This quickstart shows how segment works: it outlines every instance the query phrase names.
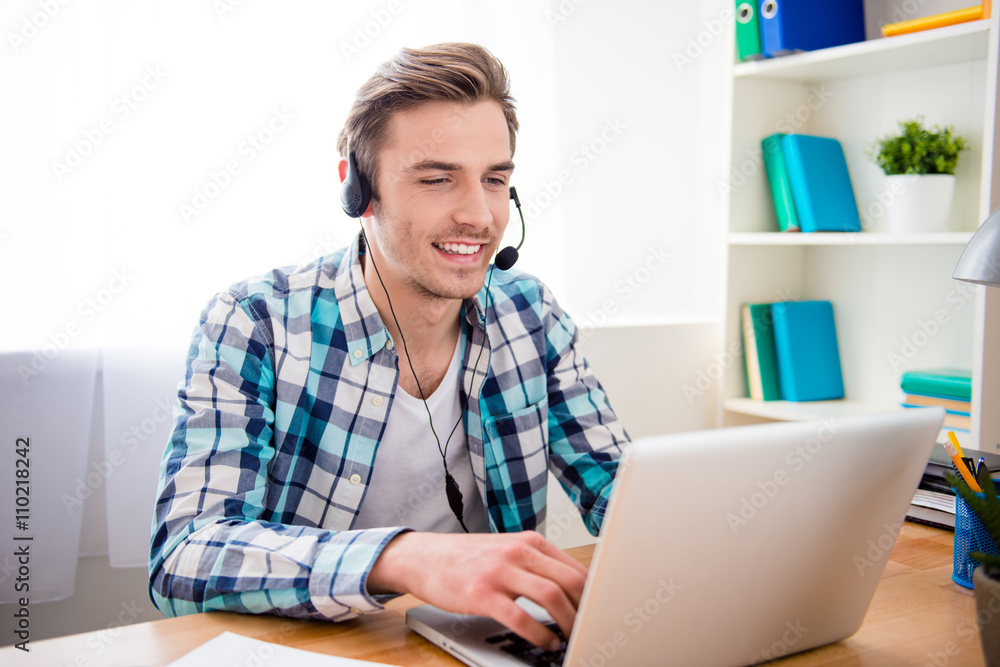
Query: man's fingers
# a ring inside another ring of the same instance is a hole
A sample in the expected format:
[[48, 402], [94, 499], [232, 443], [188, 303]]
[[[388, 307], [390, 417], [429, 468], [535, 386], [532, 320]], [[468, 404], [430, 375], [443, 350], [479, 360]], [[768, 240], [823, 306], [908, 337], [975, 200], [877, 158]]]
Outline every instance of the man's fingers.
[[515, 633], [530, 642], [544, 649], [553, 651], [561, 647], [561, 640], [545, 626], [533, 618], [512, 600], [505, 596], [499, 595], [491, 603], [491, 616]]
[[545, 579], [556, 582], [566, 592], [572, 603], [575, 610], [579, 605], [588, 570], [539, 535], [534, 534], [525, 546], [523, 566], [529, 571]]
[[534, 602], [546, 610], [560, 628], [564, 635], [568, 638], [572, 629], [576, 613], [576, 607], [561, 586], [553, 581], [523, 570], [512, 572], [506, 584], [509, 595], [514, 598], [523, 596]]
[[589, 570], [568, 555], [557, 547], [551, 542], [543, 538], [538, 545], [539, 550], [549, 556], [561, 561], [572, 569], [577, 571], [585, 578]]

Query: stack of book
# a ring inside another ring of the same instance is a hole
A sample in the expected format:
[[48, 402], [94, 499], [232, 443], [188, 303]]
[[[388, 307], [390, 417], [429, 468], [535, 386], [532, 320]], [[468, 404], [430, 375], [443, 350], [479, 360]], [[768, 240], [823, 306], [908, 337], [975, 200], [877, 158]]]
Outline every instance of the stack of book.
[[[935, 445], [930, 460], [907, 513], [908, 520], [953, 530], [955, 526], [956, 502], [956, 495], [954, 490], [945, 479], [946, 472], [955, 472], [953, 464], [943, 445], [939, 443]], [[985, 464], [994, 475], [1000, 470], [1000, 455], [966, 449], [965, 453], [977, 462], [981, 456]]]
[[853, 189], [842, 146], [837, 139], [801, 134], [787, 134], [777, 133], [762, 139], [762, 154], [780, 231], [825, 232], [861, 232], [861, 224]]
[[902, 374], [901, 387], [905, 395], [902, 402], [903, 407], [915, 407], [938, 406], [946, 410], [944, 429], [967, 433], [971, 430], [971, 371], [963, 369], [938, 369], [940, 370], [909, 371]]
[[844, 390], [832, 305], [828, 300], [743, 304], [741, 316], [748, 396], [755, 400], [813, 401], [844, 398]]

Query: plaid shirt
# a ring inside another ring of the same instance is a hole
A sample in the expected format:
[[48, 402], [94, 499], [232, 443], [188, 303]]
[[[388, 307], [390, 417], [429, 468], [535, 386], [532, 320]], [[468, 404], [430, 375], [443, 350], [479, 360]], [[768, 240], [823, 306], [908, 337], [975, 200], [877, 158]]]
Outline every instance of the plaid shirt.
[[[215, 296], [203, 312], [188, 353], [186, 378], [179, 388], [174, 431], [163, 456], [151, 538], [150, 595], [157, 607], [168, 616], [219, 609], [341, 621], [384, 608], [366, 589], [366, 577], [385, 545], [406, 527], [350, 530], [367, 490], [376, 453], [397, 388], [399, 357], [364, 282], [357, 237], [351, 247], [296, 270], [278, 269]], [[492, 280], [489, 311], [484, 310], [486, 288], [464, 303], [463, 420], [471, 464], [494, 533], [536, 529], [545, 518], [547, 471], [551, 470], [576, 504], [592, 534], [599, 531], [622, 445], [629, 439], [576, 345], [576, 328], [543, 284], [524, 274], [497, 271]], [[478, 371], [473, 368], [482, 347], [486, 347]]]

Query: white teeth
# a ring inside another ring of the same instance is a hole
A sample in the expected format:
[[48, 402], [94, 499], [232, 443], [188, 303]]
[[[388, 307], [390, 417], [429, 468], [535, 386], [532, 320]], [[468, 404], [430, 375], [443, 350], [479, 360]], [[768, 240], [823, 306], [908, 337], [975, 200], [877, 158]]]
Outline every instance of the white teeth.
[[451, 254], [458, 254], [469, 255], [477, 253], [482, 246], [483, 245], [469, 245], [461, 244], [448, 243], [444, 244], [433, 244], [437, 247]]

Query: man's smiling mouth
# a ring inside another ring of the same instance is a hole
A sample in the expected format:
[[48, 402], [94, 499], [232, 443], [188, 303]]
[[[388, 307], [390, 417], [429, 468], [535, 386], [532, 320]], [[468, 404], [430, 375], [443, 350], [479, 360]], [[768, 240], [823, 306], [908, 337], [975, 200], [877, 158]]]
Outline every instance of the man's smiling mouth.
[[434, 243], [433, 245], [437, 248], [448, 254], [452, 254], [471, 255], [477, 253], [483, 246], [483, 244], [475, 245], [471, 245], [451, 243]]

